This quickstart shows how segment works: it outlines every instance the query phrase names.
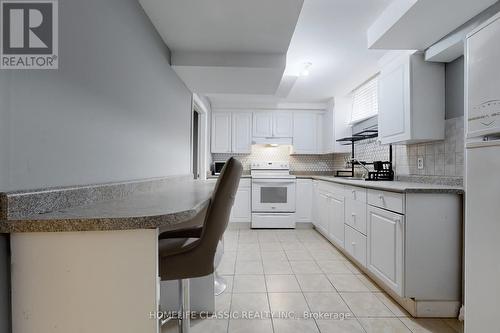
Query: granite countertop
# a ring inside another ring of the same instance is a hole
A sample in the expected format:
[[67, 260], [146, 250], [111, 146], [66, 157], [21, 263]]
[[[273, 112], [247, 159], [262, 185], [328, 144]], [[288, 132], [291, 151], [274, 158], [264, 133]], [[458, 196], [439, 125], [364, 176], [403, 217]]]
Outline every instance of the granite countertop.
[[461, 194], [464, 192], [463, 187], [459, 186], [438, 185], [434, 184], [412, 182], [394, 181], [371, 181], [348, 179], [342, 177], [326, 176], [302, 175], [304, 176], [296, 176], [299, 178], [306, 178], [327, 181], [345, 185], [350, 185], [373, 189], [404, 193], [415, 193], [419, 192], [424, 193], [452, 193]]
[[151, 229], [170, 226], [190, 220], [198, 213], [208, 205], [215, 184], [211, 182], [189, 180], [191, 181], [176, 182], [152, 191], [129, 195], [123, 198], [101, 201], [75, 207], [65, 208], [49, 212], [18, 218], [7, 218], [0, 221], [0, 232], [6, 233], [23, 232], [48, 232], [71, 231], [119, 230], [138, 229]]

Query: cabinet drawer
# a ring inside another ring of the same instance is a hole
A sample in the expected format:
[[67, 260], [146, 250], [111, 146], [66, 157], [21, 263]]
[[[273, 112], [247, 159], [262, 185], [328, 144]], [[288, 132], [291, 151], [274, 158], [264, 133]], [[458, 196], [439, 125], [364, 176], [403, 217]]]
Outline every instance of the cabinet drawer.
[[364, 188], [352, 186], [345, 186], [344, 189], [344, 194], [346, 199], [348, 198], [354, 200], [363, 202], [367, 203], [367, 190]]
[[392, 192], [376, 190], [368, 190], [368, 204], [385, 209], [396, 212], [404, 214], [404, 194]]
[[367, 203], [350, 199], [346, 199], [345, 204], [345, 223], [365, 235], [366, 235], [366, 213]]
[[251, 187], [251, 179], [249, 178], [241, 178], [239, 184], [239, 188], [244, 187]]
[[366, 267], [367, 242], [367, 237], [347, 225], [345, 225], [345, 238], [344, 247], [347, 252], [353, 257], [364, 267]]
[[328, 192], [334, 195], [343, 197], [344, 195], [344, 186], [342, 185], [326, 181], [320, 181], [319, 184], [319, 189], [322, 191]]

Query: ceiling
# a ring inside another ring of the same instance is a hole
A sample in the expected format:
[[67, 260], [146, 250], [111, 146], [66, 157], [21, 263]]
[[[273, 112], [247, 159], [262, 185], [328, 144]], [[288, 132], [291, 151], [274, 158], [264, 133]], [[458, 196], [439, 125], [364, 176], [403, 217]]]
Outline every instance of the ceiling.
[[304, 0], [138, 0], [172, 53], [172, 67], [191, 90], [202, 93], [240, 93], [273, 94], [279, 86], [286, 63], [286, 54]]
[[[334, 96], [345, 95], [377, 71], [377, 62], [385, 52], [378, 50], [367, 50], [366, 32], [368, 28], [391, 2], [390, 0], [305, 0], [290, 45], [288, 49], [285, 72], [278, 92], [267, 96], [251, 95], [243, 95], [236, 98], [245, 102], [254, 102], [260, 99], [268, 101], [313, 102], [320, 102], [328, 100]], [[298, 76], [305, 62], [312, 62], [309, 76]], [[208, 98], [220, 102], [225, 99], [234, 100], [234, 96], [227, 96], [219, 94], [211, 94]]]
[[393, 49], [425, 50], [458, 27], [467, 21], [497, 2], [497, 0], [404, 0], [397, 0], [392, 3], [368, 30], [368, 47], [376, 49], [384, 49], [388, 50]]

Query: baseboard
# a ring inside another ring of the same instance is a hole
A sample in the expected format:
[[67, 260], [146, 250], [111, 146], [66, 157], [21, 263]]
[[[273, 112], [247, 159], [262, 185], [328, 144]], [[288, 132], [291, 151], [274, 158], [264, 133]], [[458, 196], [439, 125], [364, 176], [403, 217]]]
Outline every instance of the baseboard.
[[[227, 229], [230, 230], [240, 230], [251, 229], [251, 222], [230, 222], [228, 225]], [[309, 222], [297, 222], [295, 228], [296, 229], [313, 229], [313, 224]]]
[[458, 318], [459, 313], [461, 305], [461, 302], [457, 301], [430, 301], [416, 300], [416, 317], [433, 318]]

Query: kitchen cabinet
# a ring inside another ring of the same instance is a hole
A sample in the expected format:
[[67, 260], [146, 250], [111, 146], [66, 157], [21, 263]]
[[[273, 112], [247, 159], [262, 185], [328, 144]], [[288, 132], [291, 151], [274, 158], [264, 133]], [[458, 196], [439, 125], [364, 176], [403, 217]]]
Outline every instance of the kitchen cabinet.
[[317, 201], [318, 205], [318, 222], [316, 226], [318, 230], [325, 236], [329, 237], [329, 229], [330, 207], [330, 198], [329, 193], [318, 189], [318, 197]]
[[329, 235], [331, 240], [338, 246], [343, 247], [344, 245], [344, 199], [342, 195], [332, 194], [329, 198], [329, 204], [328, 202], [329, 212]]
[[253, 137], [273, 137], [273, 119], [272, 112], [254, 112], [253, 117]]
[[252, 112], [236, 112], [226, 111], [222, 112], [216, 111], [212, 113], [211, 142], [211, 153], [251, 153], [252, 137]]
[[346, 223], [345, 228], [345, 251], [351, 255], [362, 267], [366, 267], [367, 241], [367, 237], [348, 225]]
[[[319, 223], [319, 206], [320, 208], [319, 201], [319, 181], [317, 180], [312, 180], [312, 212], [311, 214], [313, 226], [318, 229]], [[295, 201], [298, 202], [298, 200]]]
[[293, 116], [291, 112], [273, 112], [273, 137], [279, 137], [281, 138], [292, 137], [293, 125]]
[[253, 117], [253, 137], [262, 138], [281, 138], [292, 137], [293, 125], [293, 118], [291, 112], [282, 112], [278, 111], [270, 112], [254, 112]]
[[310, 112], [295, 112], [293, 115], [293, 154], [319, 154], [323, 153], [322, 130], [323, 117], [322, 113]]
[[313, 183], [311, 179], [296, 179], [296, 221], [300, 223], [310, 223], [312, 220], [313, 193]]
[[462, 213], [462, 195], [451, 192], [396, 192], [334, 183], [318, 180], [313, 180], [313, 224], [317, 230], [327, 238], [385, 290], [389, 293], [415, 317], [455, 317], [461, 302]]
[[231, 116], [231, 112], [214, 112], [212, 115], [211, 140], [211, 153], [230, 153], [232, 148], [231, 144], [232, 128]]
[[412, 51], [391, 52], [380, 60], [380, 69], [378, 98], [379, 108], [378, 114], [379, 130], [379, 140], [384, 144], [402, 143], [406, 144], [439, 140], [444, 140], [445, 118], [445, 77], [444, 64], [438, 63], [425, 62], [423, 54]]
[[366, 236], [366, 211], [367, 193], [365, 189], [358, 187], [345, 186], [345, 223], [357, 231]]
[[381, 280], [395, 292], [400, 296], [403, 296], [403, 279], [404, 257], [404, 216], [399, 214], [368, 205], [368, 214], [367, 265], [368, 270]]
[[333, 183], [320, 182], [318, 188], [316, 198], [317, 196], [318, 223], [315, 225], [318, 230], [333, 243], [343, 249], [344, 239], [344, 206], [343, 187]]
[[235, 198], [231, 212], [230, 218], [230, 222], [251, 222], [251, 183], [250, 179], [240, 179], [240, 182]]
[[252, 113], [246, 112], [236, 112], [232, 114], [232, 153], [251, 153], [252, 137]]

